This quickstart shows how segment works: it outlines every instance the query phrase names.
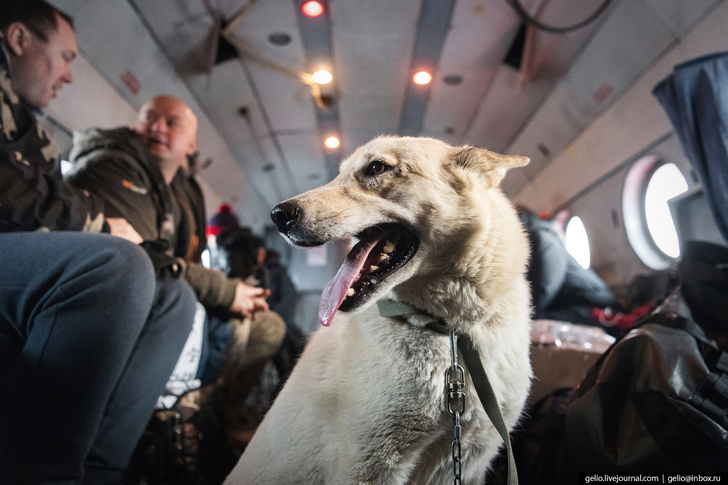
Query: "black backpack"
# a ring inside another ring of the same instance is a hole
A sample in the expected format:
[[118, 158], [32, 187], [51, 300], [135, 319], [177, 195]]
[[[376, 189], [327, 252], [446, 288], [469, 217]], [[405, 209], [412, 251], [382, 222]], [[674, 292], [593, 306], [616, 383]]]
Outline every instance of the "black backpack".
[[[513, 447], [521, 484], [562, 484], [579, 483], [579, 474], [667, 472], [704, 473], [728, 471], [728, 352], [728, 297], [728, 249], [698, 242], [688, 247], [676, 272], [676, 285], [658, 306], [605, 352], [577, 388], [557, 390], [536, 403], [524, 416], [519, 429], [512, 433]], [[486, 480], [489, 485], [502, 483], [503, 463], [499, 456]]]
[[639, 326], [611, 347], [576, 390], [564, 419], [562, 441], [556, 461], [556, 483], [577, 483], [578, 472], [705, 472], [728, 471], [728, 354], [718, 349], [715, 343], [707, 338], [702, 328], [689, 318], [671, 310], [653, 313]]

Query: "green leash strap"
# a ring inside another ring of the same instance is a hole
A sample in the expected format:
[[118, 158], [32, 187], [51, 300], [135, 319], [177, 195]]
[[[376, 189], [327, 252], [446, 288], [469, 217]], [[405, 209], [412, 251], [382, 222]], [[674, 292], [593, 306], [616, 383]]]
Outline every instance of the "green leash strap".
[[[497, 399], [484, 369], [479, 355], [471, 339], [466, 334], [457, 333], [457, 346], [470, 373], [474, 386], [486, 413], [503, 440], [506, 447], [508, 462], [508, 485], [518, 485], [517, 471], [507, 428], [501, 414]], [[377, 301], [380, 315], [384, 317], [389, 317], [411, 315], [430, 315], [406, 303], [388, 299]], [[451, 329], [441, 320], [429, 322], [425, 327], [447, 336]]]

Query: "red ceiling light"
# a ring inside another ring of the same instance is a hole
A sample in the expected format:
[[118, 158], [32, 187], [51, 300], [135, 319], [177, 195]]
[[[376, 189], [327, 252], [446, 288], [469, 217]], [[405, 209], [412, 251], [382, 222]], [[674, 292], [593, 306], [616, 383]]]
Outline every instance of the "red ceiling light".
[[301, 8], [304, 15], [311, 17], [317, 17], [323, 13], [324, 9], [323, 5], [319, 2], [314, 0], [304, 2]]

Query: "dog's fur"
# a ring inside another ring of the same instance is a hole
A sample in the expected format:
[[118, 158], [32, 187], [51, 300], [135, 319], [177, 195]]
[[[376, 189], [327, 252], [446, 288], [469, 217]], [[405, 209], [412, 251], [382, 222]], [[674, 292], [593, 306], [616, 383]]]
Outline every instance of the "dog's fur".
[[[379, 137], [360, 148], [340, 165], [340, 174], [330, 183], [289, 200], [287, 208], [295, 207], [297, 218], [282, 231], [293, 243], [305, 246], [356, 235], [366, 228], [392, 222], [414, 229], [420, 244], [413, 257], [379, 284], [369, 299], [350, 313], [339, 313], [330, 326], [321, 328], [313, 337], [287, 383], [263, 421], [226, 483], [247, 484], [441, 484], [453, 481], [452, 458], [453, 417], [448, 413], [445, 396], [445, 372], [450, 363], [449, 338], [421, 327], [430, 317], [382, 318], [373, 302], [383, 297], [404, 301], [468, 334], [477, 347], [509, 430], [517, 421], [529, 389], [531, 373], [529, 358], [529, 287], [524, 276], [529, 246], [514, 209], [498, 187], [508, 168], [527, 164], [528, 158], [507, 156], [471, 147], [454, 147], [430, 138]], [[503, 441], [484, 412], [468, 375], [466, 382], [467, 405], [462, 418], [462, 483], [482, 483], [487, 467]]]

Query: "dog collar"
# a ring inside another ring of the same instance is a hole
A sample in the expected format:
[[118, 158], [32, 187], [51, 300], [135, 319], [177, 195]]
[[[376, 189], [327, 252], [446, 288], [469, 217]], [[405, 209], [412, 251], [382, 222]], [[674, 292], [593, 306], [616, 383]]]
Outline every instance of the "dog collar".
[[[500, 411], [497, 399], [484, 369], [478, 352], [469, 336], [464, 333], [456, 332], [457, 337], [457, 346], [470, 373], [476, 391], [486, 413], [503, 440], [507, 451], [508, 463], [508, 485], [518, 485], [517, 472], [508, 431]], [[443, 320], [433, 316], [424, 311], [406, 303], [390, 299], [376, 301], [381, 317], [389, 317], [413, 315], [423, 315], [433, 319], [425, 327], [447, 336], [452, 328]]]

